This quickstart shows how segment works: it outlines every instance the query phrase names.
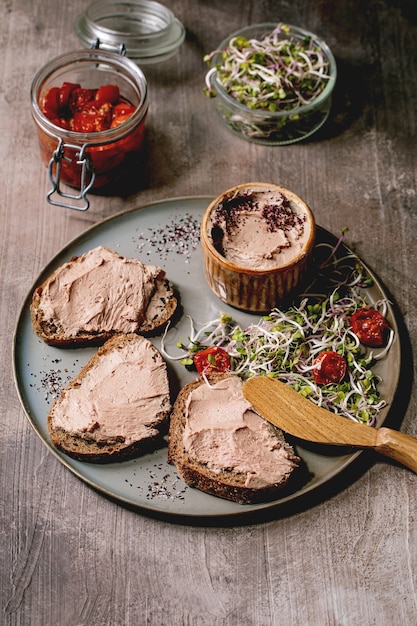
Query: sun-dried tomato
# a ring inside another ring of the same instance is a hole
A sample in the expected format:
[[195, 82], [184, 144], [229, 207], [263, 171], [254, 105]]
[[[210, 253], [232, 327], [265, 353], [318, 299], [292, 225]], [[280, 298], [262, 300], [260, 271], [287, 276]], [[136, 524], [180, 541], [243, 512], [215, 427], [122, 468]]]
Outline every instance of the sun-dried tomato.
[[346, 361], [343, 356], [333, 351], [324, 351], [317, 356], [314, 362], [313, 376], [316, 383], [322, 385], [332, 384], [337, 384], [341, 382], [345, 376], [346, 372]]
[[353, 314], [350, 319], [350, 324], [353, 331], [357, 336], [363, 345], [371, 347], [381, 347], [385, 344], [389, 329], [389, 325], [386, 319], [378, 310], [370, 308], [364, 307]]
[[201, 351], [194, 355], [193, 361], [197, 370], [200, 375], [202, 374], [223, 373], [229, 370], [231, 362], [229, 355], [223, 348], [216, 346], [212, 346]]

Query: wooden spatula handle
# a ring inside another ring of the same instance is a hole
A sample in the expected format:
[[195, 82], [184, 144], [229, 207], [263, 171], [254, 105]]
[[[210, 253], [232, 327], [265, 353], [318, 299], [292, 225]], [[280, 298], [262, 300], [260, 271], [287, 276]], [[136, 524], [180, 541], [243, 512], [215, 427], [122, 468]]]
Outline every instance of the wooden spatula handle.
[[374, 449], [378, 452], [404, 465], [415, 472], [417, 472], [417, 439], [409, 435], [387, 428], [382, 427], [377, 430], [378, 433], [376, 444]]

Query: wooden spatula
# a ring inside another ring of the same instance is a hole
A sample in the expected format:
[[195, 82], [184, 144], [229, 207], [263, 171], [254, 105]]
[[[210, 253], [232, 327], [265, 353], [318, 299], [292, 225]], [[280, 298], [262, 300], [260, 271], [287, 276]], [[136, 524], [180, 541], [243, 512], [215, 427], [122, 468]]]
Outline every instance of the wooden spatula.
[[358, 423], [329, 411], [316, 405], [284, 383], [264, 376], [257, 376], [246, 381], [243, 386], [243, 393], [246, 398], [260, 415], [283, 431], [303, 440], [323, 444], [344, 445], [357, 448], [370, 448], [406, 466], [417, 473], [417, 439], [409, 435], [385, 427], [377, 428]]

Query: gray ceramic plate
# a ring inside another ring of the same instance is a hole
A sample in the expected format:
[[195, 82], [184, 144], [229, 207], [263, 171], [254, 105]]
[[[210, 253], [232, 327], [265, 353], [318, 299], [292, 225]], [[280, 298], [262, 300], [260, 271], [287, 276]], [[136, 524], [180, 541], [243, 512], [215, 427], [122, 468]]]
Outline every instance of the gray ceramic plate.
[[[146, 263], [152, 263], [163, 267], [179, 292], [183, 313], [176, 325], [168, 333], [166, 347], [175, 353], [177, 340], [189, 337], [189, 315], [197, 324], [217, 317], [220, 312], [231, 314], [240, 325], [254, 320], [254, 316], [237, 311], [220, 302], [207, 286], [203, 277], [199, 246], [199, 226], [203, 211], [212, 199], [208, 197], [187, 197], [158, 202], [117, 215], [94, 226], [68, 244], [47, 266], [37, 280], [23, 305], [15, 332], [13, 357], [15, 381], [21, 403], [34, 430], [59, 461], [78, 477], [100, 492], [119, 502], [151, 515], [186, 523], [230, 520], [248, 515], [253, 519], [278, 507], [274, 514], [285, 514], [294, 501], [312, 493], [346, 469], [359, 456], [358, 452], [350, 452], [339, 456], [324, 454], [298, 447], [297, 451], [307, 466], [309, 473], [308, 480], [291, 492], [283, 493], [279, 500], [258, 505], [240, 505], [208, 495], [186, 486], [173, 467], [167, 464], [167, 450], [163, 449], [134, 460], [107, 465], [95, 465], [76, 461], [57, 451], [50, 442], [46, 425], [47, 414], [54, 399], [54, 390], [58, 390], [74, 376], [94, 353], [94, 349], [61, 349], [49, 347], [38, 338], [32, 330], [29, 307], [33, 290], [59, 265], [65, 262], [72, 256], [81, 254], [98, 245], [106, 245], [126, 256], [137, 257]], [[379, 425], [385, 420], [398, 383], [401, 357], [400, 341], [397, 333], [387, 357], [377, 365], [377, 370], [383, 380], [380, 389], [389, 406], [380, 413]], [[169, 366], [174, 385], [181, 386], [196, 377], [177, 362], [170, 362]], [[368, 269], [376, 284], [366, 292], [371, 303], [385, 296], [382, 287]], [[336, 238], [319, 227], [318, 240], [336, 243]], [[391, 308], [388, 317], [391, 326], [397, 331], [397, 324]], [[159, 347], [159, 338], [153, 342]]]

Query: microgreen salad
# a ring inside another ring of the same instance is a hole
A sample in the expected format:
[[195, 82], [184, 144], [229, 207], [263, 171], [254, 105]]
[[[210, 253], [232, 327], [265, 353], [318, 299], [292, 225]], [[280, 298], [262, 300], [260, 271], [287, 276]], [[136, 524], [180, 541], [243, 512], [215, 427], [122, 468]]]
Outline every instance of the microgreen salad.
[[272, 112], [292, 110], [311, 103], [320, 95], [329, 80], [329, 63], [320, 46], [308, 35], [303, 38], [296, 38], [291, 36], [289, 27], [283, 24], [279, 24], [272, 32], [261, 39], [249, 38], [239, 35], [231, 38], [227, 47], [221, 50], [216, 50], [205, 56], [204, 60], [209, 64], [216, 55], [220, 55], [221, 61], [217, 63], [206, 76], [206, 94], [213, 95], [210, 79], [210, 73], [216, 73], [217, 78], [227, 93], [238, 102], [253, 110], [262, 110]]
[[[204, 324], [196, 331], [194, 322], [190, 319], [191, 331], [187, 343], [181, 341], [176, 345], [183, 353], [177, 357], [168, 356], [163, 340], [162, 351], [167, 358], [179, 360], [186, 367], [197, 367], [200, 374], [201, 355], [206, 354], [206, 364], [216, 370], [216, 363], [226, 363], [229, 370], [243, 379], [258, 375], [267, 376], [281, 380], [318, 405], [358, 422], [374, 425], [379, 412], [386, 404], [378, 390], [380, 379], [373, 369], [375, 362], [385, 357], [392, 343], [394, 333], [385, 320], [389, 302], [382, 299], [371, 306], [366, 299], [366, 288], [372, 286], [372, 280], [354, 255], [350, 253], [336, 259], [336, 252], [343, 238], [343, 234], [335, 248], [323, 243], [316, 247], [316, 259], [322, 257], [314, 284], [309, 286], [308, 295], [301, 296], [297, 303], [284, 310], [276, 308], [253, 324], [243, 327], [234, 321], [230, 315], [222, 315]], [[360, 338], [362, 334], [354, 332], [351, 321], [357, 314], [367, 312], [384, 320], [378, 341], [364, 346]], [[315, 376], [318, 364], [325, 352], [345, 363], [341, 380], [334, 381]]]

